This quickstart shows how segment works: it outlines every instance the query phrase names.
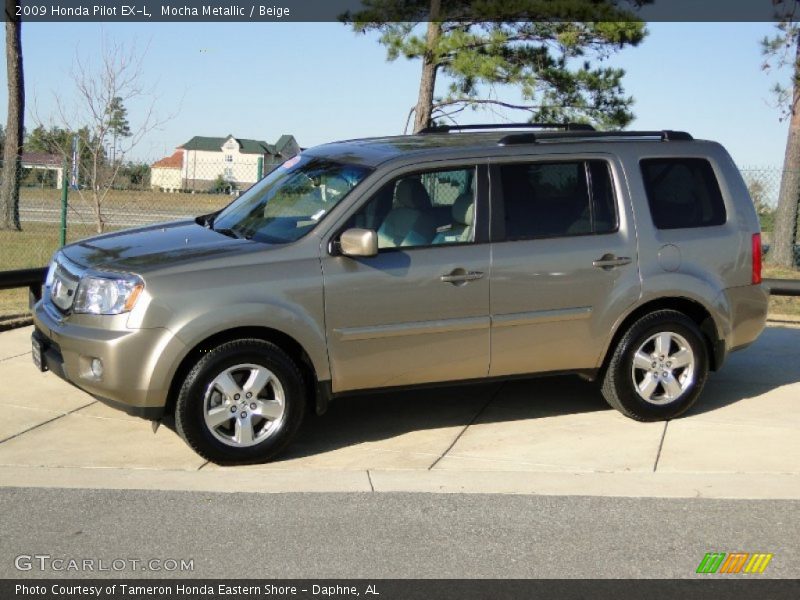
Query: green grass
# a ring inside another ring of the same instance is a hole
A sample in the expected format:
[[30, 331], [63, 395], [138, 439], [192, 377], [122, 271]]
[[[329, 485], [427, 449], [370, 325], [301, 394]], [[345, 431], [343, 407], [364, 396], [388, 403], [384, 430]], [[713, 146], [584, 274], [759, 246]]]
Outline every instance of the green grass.
[[[47, 266], [52, 255], [59, 246], [60, 227], [54, 224], [34, 223], [27, 223], [22, 232], [6, 231], [0, 231], [0, 270], [9, 270]], [[12, 290], [0, 290], [0, 317], [8, 315], [25, 313], [28, 309], [28, 294], [27, 289], [16, 289]], [[68, 241], [75, 241], [93, 234], [90, 227], [73, 227], [69, 232]]]
[[18, 315], [22, 315], [28, 312], [28, 289], [14, 289], [12, 290], [0, 290], [0, 322], [7, 318]]
[[[208, 194], [167, 193], [147, 191], [130, 191], [110, 190], [103, 205], [103, 212], [125, 211], [135, 214], [145, 214], [155, 210], [189, 216], [212, 212], [228, 204], [233, 198], [227, 195]], [[11, 270], [46, 266], [60, 243], [60, 225], [52, 223], [25, 222], [23, 213], [22, 231], [0, 231], [0, 270]], [[97, 235], [92, 213], [90, 193], [83, 191], [83, 197], [75, 191], [69, 193], [67, 243]], [[24, 188], [20, 190], [22, 207], [58, 209], [61, 205], [60, 191], [46, 188]], [[8, 315], [27, 313], [27, 289], [0, 290], [0, 318]], [[105, 232], [114, 231], [122, 227], [106, 227]]]

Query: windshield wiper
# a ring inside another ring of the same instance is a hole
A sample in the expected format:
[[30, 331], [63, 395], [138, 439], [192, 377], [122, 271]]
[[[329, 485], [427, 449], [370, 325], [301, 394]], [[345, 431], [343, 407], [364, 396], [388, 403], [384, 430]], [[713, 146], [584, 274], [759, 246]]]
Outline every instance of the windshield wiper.
[[235, 239], [241, 239], [242, 237], [238, 231], [231, 228], [212, 228], [212, 230], [219, 233]]
[[243, 232], [237, 229], [231, 228], [210, 228], [214, 231], [235, 239], [240, 239], [251, 240], [253, 236], [252, 234], [247, 232]]
[[194, 219], [196, 223], [210, 229], [213, 225], [215, 215], [202, 215], [204, 216], [199, 216]]

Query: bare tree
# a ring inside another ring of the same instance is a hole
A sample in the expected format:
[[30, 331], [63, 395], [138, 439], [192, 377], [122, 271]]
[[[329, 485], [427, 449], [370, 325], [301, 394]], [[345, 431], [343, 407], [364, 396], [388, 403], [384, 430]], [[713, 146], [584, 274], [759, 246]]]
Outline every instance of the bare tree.
[[743, 172], [743, 176], [749, 193], [758, 214], [763, 214], [771, 210], [769, 203], [769, 186], [766, 178], [762, 172]]
[[[81, 199], [91, 205], [98, 234], [104, 230], [106, 220], [103, 211], [103, 205], [118, 176], [126, 157], [148, 133], [164, 124], [171, 116], [159, 119], [155, 110], [157, 99], [152, 88], [145, 87], [143, 61], [146, 52], [139, 52], [135, 46], [128, 46], [103, 38], [100, 55], [91, 60], [76, 54], [72, 77], [75, 85], [75, 105], [69, 108], [59, 95], [54, 94], [60, 126], [78, 136], [81, 148], [79, 166], [85, 186], [79, 186], [77, 191]], [[139, 110], [130, 123], [127, 119], [127, 107], [134, 102], [139, 104]], [[107, 149], [110, 139], [114, 140], [115, 161], [108, 160]], [[125, 136], [119, 136], [119, 114], [125, 114]], [[37, 123], [43, 124], [37, 115]]]
[[6, 0], [5, 7], [6, 31], [6, 50], [8, 97], [8, 109], [3, 154], [4, 161], [0, 191], [0, 229], [20, 231], [19, 208], [19, 181], [21, 170], [21, 158], [23, 142], [24, 116], [25, 102], [22, 49], [21, 44], [21, 23], [16, 14], [16, 1]]

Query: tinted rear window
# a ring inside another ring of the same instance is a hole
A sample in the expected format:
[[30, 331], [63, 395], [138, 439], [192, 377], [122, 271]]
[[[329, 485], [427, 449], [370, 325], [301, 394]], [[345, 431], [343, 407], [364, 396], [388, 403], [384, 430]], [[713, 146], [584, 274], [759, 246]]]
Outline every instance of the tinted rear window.
[[640, 160], [641, 170], [654, 225], [659, 229], [695, 228], [722, 225], [726, 220], [725, 206], [716, 176], [709, 162], [705, 159], [689, 158], [661, 158]]
[[506, 239], [513, 240], [609, 233], [617, 230], [616, 204], [609, 166], [604, 160], [584, 161], [519, 163], [500, 166], [505, 212]]

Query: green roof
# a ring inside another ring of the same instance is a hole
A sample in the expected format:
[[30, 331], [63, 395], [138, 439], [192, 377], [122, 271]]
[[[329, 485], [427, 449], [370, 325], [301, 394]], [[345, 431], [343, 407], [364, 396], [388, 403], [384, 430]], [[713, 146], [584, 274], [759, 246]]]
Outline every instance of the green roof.
[[[212, 137], [196, 136], [180, 147], [186, 150], [191, 150], [215, 152], [220, 152], [225, 142], [233, 136], [221, 137]], [[239, 144], [241, 153], [248, 154], [275, 154], [275, 147], [263, 141], [238, 138], [232, 138]]]
[[278, 153], [281, 153], [285, 149], [286, 145], [293, 141], [295, 141], [293, 136], [289, 134], [283, 134], [278, 140], [275, 145]]

